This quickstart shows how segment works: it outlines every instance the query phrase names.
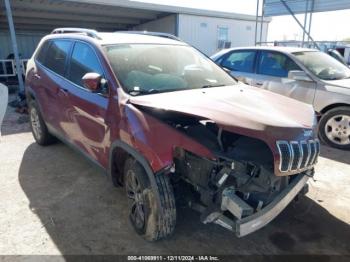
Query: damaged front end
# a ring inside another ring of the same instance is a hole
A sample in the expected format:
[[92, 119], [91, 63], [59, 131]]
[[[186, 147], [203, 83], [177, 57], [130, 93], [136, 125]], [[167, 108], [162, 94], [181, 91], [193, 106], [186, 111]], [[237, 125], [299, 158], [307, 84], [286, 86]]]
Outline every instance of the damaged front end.
[[238, 161], [234, 159], [221, 159], [218, 156], [218, 161], [214, 161], [201, 158], [177, 148], [175, 159], [175, 169], [173, 169], [176, 175], [192, 185], [193, 193], [187, 195], [198, 196], [187, 199], [190, 206], [201, 213], [201, 221], [204, 223], [216, 223], [236, 233], [237, 236], [242, 237], [259, 229], [267, 224], [281, 212], [300, 192], [306, 193], [307, 189], [307, 183], [308, 178], [313, 176], [313, 169], [305, 171], [297, 175], [289, 176], [275, 176], [269, 167], [257, 163], [246, 161]]
[[[257, 119], [251, 113], [251, 118], [245, 118], [242, 125], [234, 124], [228, 125], [228, 117], [234, 122], [235, 116], [231, 111], [225, 110], [214, 114], [212, 109], [207, 111], [193, 107], [187, 108], [173, 105], [175, 110], [165, 109], [164, 105], [152, 107], [145, 102], [134, 99], [133, 105], [138, 111], [139, 117], [148, 128], [140, 129], [137, 134], [142, 134], [142, 144], [146, 143], [152, 147], [152, 143], [158, 146], [159, 158], [167, 165], [166, 172], [172, 173], [171, 178], [175, 190], [175, 194], [183, 203], [200, 212], [202, 223], [216, 223], [236, 233], [237, 236], [242, 237], [259, 229], [267, 224], [279, 214], [298, 194], [307, 192], [307, 179], [314, 176], [314, 169], [319, 153], [319, 143], [315, 136], [312, 120], [312, 114], [305, 123], [310, 123], [309, 127], [288, 127], [287, 125], [294, 122], [288, 120], [285, 126], [276, 126], [280, 123], [267, 119], [268, 125]], [[153, 121], [157, 127], [157, 132], [151, 132]], [[158, 143], [160, 138], [157, 134], [162, 134], [162, 143]], [[307, 135], [303, 134], [303, 130], [311, 130]], [[172, 153], [170, 161], [169, 152], [170, 147]]]
[[[216, 223], [236, 233], [237, 236], [242, 237], [259, 229], [267, 224], [281, 212], [298, 194], [307, 192], [307, 179], [313, 176], [314, 171], [312, 167], [296, 175], [276, 176], [273, 172], [273, 161], [271, 153], [263, 143], [246, 137], [240, 137], [226, 153], [218, 152], [215, 160], [206, 159], [195, 155], [180, 148], [176, 148], [174, 154], [174, 166], [171, 170], [174, 174], [173, 178], [184, 181], [191, 186], [190, 193], [185, 193], [188, 198], [186, 202], [193, 208], [201, 213], [201, 222], [206, 223]], [[246, 145], [246, 148], [234, 146], [239, 144]], [[245, 159], [243, 155], [251, 156], [251, 160]]]
[[178, 131], [190, 137], [210, 150], [214, 157], [211, 159], [197, 155], [181, 147], [175, 147], [173, 154], [172, 179], [174, 184], [178, 184], [178, 196], [185, 196], [186, 203], [201, 213], [201, 222], [206, 223], [216, 223], [234, 232], [240, 237], [255, 231], [264, 226], [279, 214], [300, 192], [305, 193], [307, 189], [307, 179], [313, 176], [313, 166], [316, 162], [319, 150], [319, 144], [317, 140], [310, 140], [306, 145], [306, 152], [303, 147], [304, 142], [298, 144], [298, 150], [292, 141], [291, 146], [279, 142], [275, 145], [279, 150], [281, 159], [280, 170], [284, 175], [276, 176], [274, 172], [275, 162], [272, 152], [265, 142], [257, 139], [232, 133], [222, 129], [212, 121], [172, 112], [165, 113], [157, 110], [142, 109], [146, 112], [168, 124]]

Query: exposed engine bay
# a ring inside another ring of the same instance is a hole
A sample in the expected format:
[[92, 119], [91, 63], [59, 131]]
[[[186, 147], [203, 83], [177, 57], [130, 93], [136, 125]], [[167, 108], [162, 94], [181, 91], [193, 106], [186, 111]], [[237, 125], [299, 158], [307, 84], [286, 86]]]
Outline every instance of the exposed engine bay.
[[[263, 141], [256, 139], [228, 132], [220, 128], [213, 121], [198, 118], [180, 113], [160, 110], [154, 110], [146, 107], [141, 110], [146, 112], [192, 138], [206, 147], [215, 155], [215, 159], [204, 158], [177, 146], [174, 151], [174, 164], [170, 172], [173, 173], [171, 177], [175, 186], [179, 193], [191, 207], [201, 212], [201, 219], [203, 223], [214, 222], [235, 231], [234, 221], [246, 218], [258, 212], [275, 200], [299, 175], [275, 176], [274, 171], [274, 160], [271, 150]], [[313, 175], [313, 168], [303, 172], [302, 176], [307, 175], [308, 177]]]

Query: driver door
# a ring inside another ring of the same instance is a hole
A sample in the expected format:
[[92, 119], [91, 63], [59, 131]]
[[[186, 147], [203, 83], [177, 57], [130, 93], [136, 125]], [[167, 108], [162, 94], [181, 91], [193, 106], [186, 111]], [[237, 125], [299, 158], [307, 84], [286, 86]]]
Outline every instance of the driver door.
[[69, 137], [74, 141], [71, 141], [89, 156], [103, 166], [107, 165], [108, 158], [109, 136], [110, 135], [108, 123], [106, 117], [109, 103], [109, 99], [108, 95], [94, 93], [84, 87], [82, 81], [82, 77], [87, 73], [96, 73], [100, 75], [104, 78], [104, 71], [97, 55], [92, 46], [87, 43], [76, 41], [74, 45], [70, 59], [70, 65], [67, 71], [67, 77], [70, 83], [68, 94], [70, 103], [69, 120], [66, 126], [67, 133], [69, 133]]

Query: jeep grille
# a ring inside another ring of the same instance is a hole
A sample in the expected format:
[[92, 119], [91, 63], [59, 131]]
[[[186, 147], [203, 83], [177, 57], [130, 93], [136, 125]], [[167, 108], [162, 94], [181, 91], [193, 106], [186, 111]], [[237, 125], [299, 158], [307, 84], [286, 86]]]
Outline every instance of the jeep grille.
[[280, 157], [280, 171], [283, 172], [302, 170], [310, 167], [316, 164], [318, 156], [320, 152], [320, 144], [318, 139], [313, 140], [303, 141], [277, 141], [277, 146], [279, 151]]

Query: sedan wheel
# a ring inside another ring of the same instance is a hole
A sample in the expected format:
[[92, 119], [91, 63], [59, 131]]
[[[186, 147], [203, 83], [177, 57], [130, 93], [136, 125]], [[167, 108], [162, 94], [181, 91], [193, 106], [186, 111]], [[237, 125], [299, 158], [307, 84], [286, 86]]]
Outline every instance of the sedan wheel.
[[344, 115], [336, 115], [331, 118], [326, 122], [325, 129], [325, 133], [328, 139], [334, 143], [336, 144], [343, 145], [349, 145], [350, 143], [350, 116]]
[[320, 120], [319, 125], [319, 137], [324, 143], [336, 148], [348, 150], [350, 149], [350, 107], [338, 107], [333, 109], [332, 109], [323, 114]]

